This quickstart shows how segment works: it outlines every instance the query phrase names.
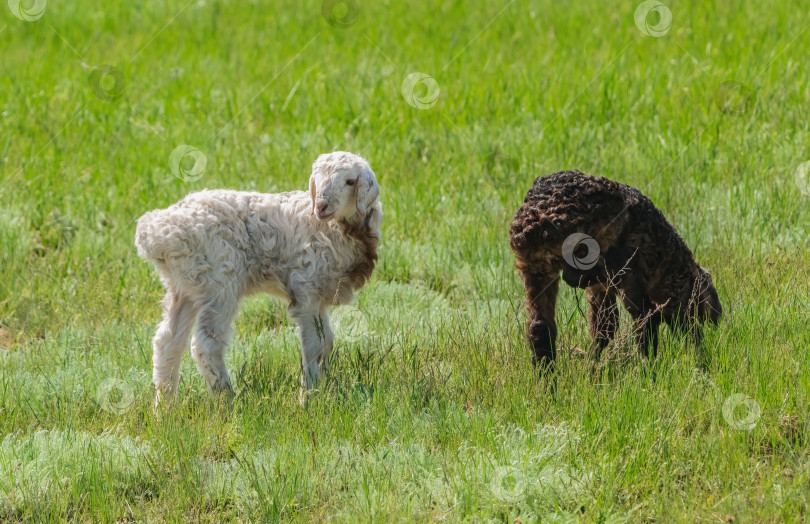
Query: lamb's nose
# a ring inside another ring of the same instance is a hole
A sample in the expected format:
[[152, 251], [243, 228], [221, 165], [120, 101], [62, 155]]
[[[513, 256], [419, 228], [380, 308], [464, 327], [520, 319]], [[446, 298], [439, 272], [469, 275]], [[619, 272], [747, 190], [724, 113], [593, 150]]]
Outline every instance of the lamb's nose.
[[323, 201], [317, 203], [317, 209], [319, 213], [319, 214], [323, 214], [326, 210], [328, 207], [328, 203]]

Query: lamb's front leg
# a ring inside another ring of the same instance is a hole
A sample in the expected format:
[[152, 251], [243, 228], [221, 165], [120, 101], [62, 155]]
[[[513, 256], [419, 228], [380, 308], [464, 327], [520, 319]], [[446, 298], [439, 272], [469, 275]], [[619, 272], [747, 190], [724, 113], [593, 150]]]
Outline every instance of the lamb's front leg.
[[334, 346], [334, 333], [331, 324], [328, 312], [328, 308], [326, 306], [322, 306], [320, 313], [321, 331], [323, 338], [323, 344], [321, 353], [319, 360], [321, 369], [324, 370], [328, 367], [329, 359]]
[[662, 320], [661, 312], [657, 311], [646, 292], [646, 287], [643, 282], [635, 279], [629, 279], [623, 283], [622, 299], [634, 322], [634, 329], [639, 350], [646, 357], [655, 357], [657, 351], [659, 326]]
[[310, 390], [315, 386], [320, 376], [321, 365], [332, 349], [333, 339], [333, 334], [326, 309], [318, 305], [310, 306], [292, 306], [289, 313], [298, 326], [302, 357], [302, 373], [301, 383], [303, 389]]
[[542, 273], [532, 272], [530, 267], [520, 268], [524, 282], [529, 311], [529, 320], [527, 328], [527, 338], [532, 351], [532, 363], [535, 368], [539, 365], [541, 368], [552, 367], [556, 356], [556, 343], [557, 329], [555, 319], [556, 300], [559, 286], [559, 276]]
[[604, 286], [594, 286], [587, 289], [587, 299], [590, 306], [589, 315], [589, 330], [594, 342], [594, 357], [598, 359], [601, 355], [602, 351], [613, 339], [618, 328], [619, 318], [619, 313], [616, 301], [615, 292], [611, 289]]

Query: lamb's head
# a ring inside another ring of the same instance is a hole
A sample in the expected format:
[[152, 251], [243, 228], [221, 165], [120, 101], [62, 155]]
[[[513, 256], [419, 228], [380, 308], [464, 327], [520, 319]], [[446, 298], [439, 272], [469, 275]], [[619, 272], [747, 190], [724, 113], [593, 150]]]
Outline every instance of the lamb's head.
[[698, 274], [694, 285], [696, 313], [699, 321], [704, 322], [708, 321], [716, 325], [719, 321], [722, 314], [722, 306], [720, 302], [718, 294], [712, 280], [710, 273], [702, 267], [698, 266]]
[[312, 202], [312, 214], [320, 221], [336, 220], [351, 221], [356, 217], [362, 219], [376, 204], [379, 194], [379, 186], [375, 176], [367, 161], [361, 157], [347, 152], [335, 152], [320, 155], [313, 165], [310, 180], [310, 190]]

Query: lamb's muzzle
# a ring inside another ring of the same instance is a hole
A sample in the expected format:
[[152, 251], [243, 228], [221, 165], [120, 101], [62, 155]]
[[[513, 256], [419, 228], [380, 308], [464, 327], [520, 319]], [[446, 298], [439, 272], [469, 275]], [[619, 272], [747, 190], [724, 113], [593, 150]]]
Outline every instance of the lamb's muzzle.
[[528, 339], [533, 352], [532, 361], [535, 365], [552, 363], [555, 359], [557, 327], [554, 318], [560, 275], [568, 285], [585, 289], [590, 308], [589, 326], [597, 354], [612, 340], [618, 327], [619, 316], [616, 301], [619, 296], [634, 320], [637, 342], [642, 353], [655, 352], [658, 344], [658, 327], [663, 322], [699, 341], [701, 337], [701, 325], [707, 321], [716, 324], [723, 311], [710, 274], [695, 261], [692, 253], [675, 230], [651, 201], [635, 188], [600, 177], [591, 177], [576, 171], [564, 171], [537, 178], [511, 223], [510, 238], [518, 269], [523, 279], [529, 308]]
[[298, 326], [302, 352], [302, 387], [312, 388], [326, 363], [335, 341], [328, 314], [329, 306], [348, 303], [370, 277], [376, 262], [382, 216], [377, 179], [366, 160], [352, 153], [336, 152], [320, 156], [313, 165], [308, 192], [301, 191], [273, 194], [219, 190], [194, 192], [169, 208], [146, 213], [138, 221], [135, 242], [140, 256], [153, 262], [167, 291], [164, 301], [164, 315], [153, 341], [153, 381], [159, 394], [173, 394], [178, 386], [180, 361], [191, 336], [191, 353], [211, 392], [234, 395], [224, 357], [232, 332], [231, 325], [242, 297], [263, 291], [288, 300], [289, 313]]

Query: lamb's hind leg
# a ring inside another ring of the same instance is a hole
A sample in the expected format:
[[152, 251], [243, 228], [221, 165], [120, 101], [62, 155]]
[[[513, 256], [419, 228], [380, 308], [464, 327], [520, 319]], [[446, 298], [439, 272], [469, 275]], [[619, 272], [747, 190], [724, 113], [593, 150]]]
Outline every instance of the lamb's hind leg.
[[619, 319], [619, 313], [616, 301], [615, 291], [603, 286], [594, 286], [587, 289], [586, 293], [588, 302], [590, 306], [589, 315], [589, 331], [595, 343], [595, 352], [594, 357], [598, 359], [602, 351], [614, 337], [618, 327]]
[[238, 308], [238, 303], [234, 300], [218, 298], [200, 306], [195, 333], [192, 339], [191, 352], [198, 369], [206, 381], [208, 390], [212, 395], [223, 394], [229, 399], [234, 396], [229, 375], [224, 360], [226, 350], [231, 341], [232, 329], [231, 325]]
[[170, 290], [164, 299], [164, 311], [163, 318], [153, 339], [153, 382], [156, 388], [156, 405], [160, 403], [162, 396], [171, 396], [175, 393], [179, 380], [179, 370], [184, 350], [188, 347], [189, 338], [194, 322], [196, 311], [193, 301]]
[[529, 317], [527, 338], [533, 352], [532, 357], [532, 366], [552, 366], [556, 356], [556, 342], [557, 330], [555, 318], [556, 299], [559, 287], [559, 276], [540, 273], [532, 273], [530, 268], [521, 269], [529, 308]]

